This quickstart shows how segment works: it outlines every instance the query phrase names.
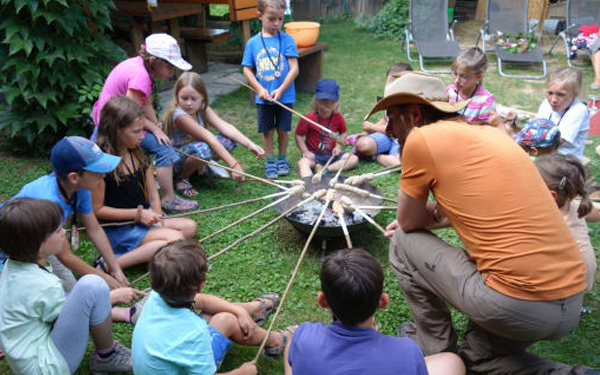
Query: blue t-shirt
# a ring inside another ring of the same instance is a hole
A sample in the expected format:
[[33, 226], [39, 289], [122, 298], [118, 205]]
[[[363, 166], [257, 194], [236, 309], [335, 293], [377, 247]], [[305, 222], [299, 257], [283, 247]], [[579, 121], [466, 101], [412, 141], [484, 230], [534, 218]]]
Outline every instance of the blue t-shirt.
[[[66, 202], [62, 199], [58, 185], [57, 177], [54, 173], [50, 173], [39, 178], [23, 186], [19, 192], [11, 199], [20, 198], [47, 199], [59, 204], [63, 211], [63, 226], [70, 224], [72, 218], [75, 213], [84, 214], [88, 214], [93, 211], [91, 195], [89, 190], [82, 189], [77, 191], [75, 202]], [[0, 252], [0, 264], [4, 262], [6, 256]]]
[[405, 375], [428, 374], [423, 355], [417, 345], [410, 339], [384, 335], [372, 329], [344, 325], [336, 322], [329, 324], [307, 322], [299, 326], [293, 336], [289, 353], [289, 362], [292, 367], [294, 374], [313, 375], [327, 374], [332, 375], [376, 374], [381, 375], [394, 375], [401, 374]]
[[[277, 36], [261, 38], [260, 32], [248, 40], [243, 56], [242, 65], [250, 67], [254, 69], [257, 80], [270, 93], [280, 87], [289, 72], [289, 66], [287, 58], [298, 58], [298, 53], [294, 39], [289, 35], [280, 31]], [[280, 102], [290, 104], [295, 102], [295, 88], [293, 82], [279, 99]], [[256, 94], [255, 104], [270, 104], [275, 105], [275, 103], [262, 101]], [[276, 72], [280, 72], [278, 78]]]
[[198, 316], [191, 310], [184, 308], [174, 308], [166, 304], [160, 295], [152, 290], [134, 329], [132, 343], [133, 372], [138, 375], [179, 374], [212, 375], [216, 372], [217, 368], [214, 361], [210, 335], [208, 325], [205, 320]]

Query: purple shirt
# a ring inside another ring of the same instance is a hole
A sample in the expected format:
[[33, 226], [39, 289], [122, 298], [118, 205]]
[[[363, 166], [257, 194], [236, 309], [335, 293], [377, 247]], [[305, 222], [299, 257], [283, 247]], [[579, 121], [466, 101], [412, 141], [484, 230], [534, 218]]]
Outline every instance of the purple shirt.
[[99, 97], [98, 101], [94, 104], [92, 116], [93, 121], [96, 126], [99, 124], [101, 111], [105, 104], [113, 97], [117, 95], [126, 95], [127, 91], [131, 89], [141, 92], [144, 96], [145, 100], [151, 96], [152, 92], [152, 78], [144, 66], [144, 60], [140, 55], [123, 61], [116, 66], [111, 72], [105, 82]]

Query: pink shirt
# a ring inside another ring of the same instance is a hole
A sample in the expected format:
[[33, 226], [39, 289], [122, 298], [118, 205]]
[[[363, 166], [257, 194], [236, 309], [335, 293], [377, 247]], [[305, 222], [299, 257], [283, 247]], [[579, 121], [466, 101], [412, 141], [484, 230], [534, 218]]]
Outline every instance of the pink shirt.
[[152, 92], [152, 79], [145, 67], [142, 57], [138, 56], [123, 61], [116, 66], [111, 72], [105, 82], [99, 97], [98, 101], [94, 104], [92, 116], [93, 122], [97, 127], [99, 123], [101, 110], [104, 106], [113, 96], [120, 95], [125, 95], [129, 89], [137, 90], [145, 96], [145, 100], [151, 96]]
[[[479, 124], [484, 123], [488, 123], [491, 111], [495, 109], [495, 97], [481, 85], [479, 83], [476, 90], [473, 94], [469, 103], [466, 108], [458, 112], [464, 116], [467, 122]], [[468, 98], [464, 98], [458, 94], [458, 91], [456, 85], [452, 84], [447, 86], [446, 91], [450, 102], [455, 102], [470, 99]]]

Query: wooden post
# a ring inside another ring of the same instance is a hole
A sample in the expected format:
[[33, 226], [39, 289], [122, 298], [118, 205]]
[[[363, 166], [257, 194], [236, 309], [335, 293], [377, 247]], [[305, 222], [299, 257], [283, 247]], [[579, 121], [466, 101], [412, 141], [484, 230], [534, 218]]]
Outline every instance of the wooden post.
[[477, 6], [475, 19], [481, 21], [485, 21], [486, 17], [487, 0], [478, 0]]

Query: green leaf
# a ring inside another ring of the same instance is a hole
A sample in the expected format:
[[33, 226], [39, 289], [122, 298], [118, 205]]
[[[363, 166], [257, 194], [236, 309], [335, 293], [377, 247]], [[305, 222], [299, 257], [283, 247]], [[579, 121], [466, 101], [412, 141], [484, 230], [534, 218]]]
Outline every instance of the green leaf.
[[17, 87], [9, 86], [2, 86], [2, 91], [8, 104], [11, 105], [16, 97], [18, 97], [21, 93], [21, 92]]
[[74, 103], [64, 104], [58, 111], [57, 110], [54, 114], [56, 117], [62, 124], [67, 125], [69, 119], [78, 117], [79, 116], [78, 105]]
[[38, 8], [39, 2], [34, 0], [30, 0], [29, 2], [28, 0], [28, 4], [30, 11], [32, 14], [36, 12], [37, 8]]
[[56, 96], [57, 92], [53, 90], [47, 90], [36, 95], [35, 98], [45, 110], [47, 107], [47, 103], [49, 100], [54, 102], [56, 103], [57, 101]]
[[33, 47], [33, 43], [29, 40], [24, 40], [19, 37], [12, 38], [9, 44], [9, 55], [12, 55], [22, 50], [25, 51], [27, 57], [30, 54]]
[[53, 0], [56, 2], [64, 6], [64, 7], [68, 7], [69, 6], [66, 0]]
[[52, 24], [53, 22], [57, 20], [60, 16], [59, 14], [55, 14], [49, 11], [45, 10], [40, 10], [33, 15], [33, 19], [38, 19], [39, 17], [43, 17], [48, 25]]
[[14, 2], [17, 15], [23, 7], [27, 5], [28, 5], [28, 0], [14, 0]]

